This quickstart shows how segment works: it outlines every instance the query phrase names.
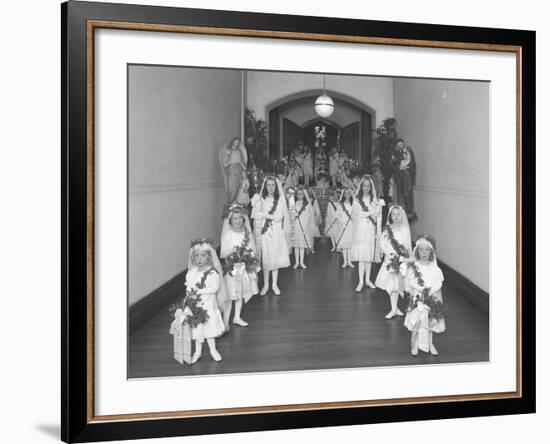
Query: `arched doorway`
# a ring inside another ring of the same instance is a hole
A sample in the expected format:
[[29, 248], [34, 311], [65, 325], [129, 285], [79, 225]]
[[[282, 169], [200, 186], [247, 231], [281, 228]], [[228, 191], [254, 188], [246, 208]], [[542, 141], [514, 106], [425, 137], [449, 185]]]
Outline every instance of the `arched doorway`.
[[321, 90], [309, 90], [288, 95], [273, 102], [266, 107], [266, 114], [269, 124], [269, 148], [270, 158], [278, 160], [288, 155], [301, 141], [311, 147], [314, 128], [320, 125], [325, 127], [327, 134], [327, 142], [326, 149], [329, 150], [335, 145], [338, 132], [340, 133], [341, 143], [348, 156], [358, 162], [362, 170], [370, 172], [372, 159], [372, 138], [375, 125], [375, 111], [367, 105], [351, 97], [336, 91], [327, 90], [326, 93], [332, 97], [335, 103], [335, 113], [328, 119], [320, 118], [314, 111], [314, 101], [323, 91]]

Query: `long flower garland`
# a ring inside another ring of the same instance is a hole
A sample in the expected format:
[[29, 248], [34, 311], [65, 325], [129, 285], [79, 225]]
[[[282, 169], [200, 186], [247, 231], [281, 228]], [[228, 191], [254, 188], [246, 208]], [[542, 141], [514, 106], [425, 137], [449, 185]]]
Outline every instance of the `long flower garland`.
[[[422, 291], [420, 295], [413, 296], [406, 292], [404, 296], [408, 311], [414, 310], [420, 301], [429, 308], [429, 320], [439, 321], [444, 318], [444, 316], [447, 310], [447, 306], [441, 301], [435, 298], [435, 296], [430, 294], [432, 290], [427, 287], [422, 289]], [[417, 265], [414, 261], [409, 261], [407, 264], [408, 269], [412, 270], [419, 287], [424, 287], [425, 282]]]
[[186, 295], [181, 303], [172, 304], [170, 307], [170, 313], [173, 315], [178, 308], [179, 308], [185, 311], [187, 307], [192, 314], [185, 316], [183, 323], [188, 325], [192, 328], [198, 327], [198, 325], [203, 324], [209, 319], [209, 315], [207, 311], [201, 304], [202, 300], [201, 295], [197, 294], [197, 290], [206, 288], [205, 282], [210, 272], [217, 272], [212, 267], [203, 273], [200, 281], [196, 284], [195, 288], [191, 288], [187, 289]]
[[[362, 211], [367, 212], [369, 211], [368, 207], [366, 205], [363, 200], [364, 199], [357, 199], [361, 207]], [[367, 219], [374, 225], [376, 226], [376, 220], [371, 214]]]
[[395, 274], [399, 274], [401, 265], [403, 261], [409, 259], [409, 253], [405, 247], [405, 246], [398, 242], [391, 226], [387, 225], [384, 229], [384, 232], [391, 246], [395, 253], [391, 253], [388, 263], [386, 265], [386, 269], [391, 273]]
[[[265, 218], [264, 224], [262, 228], [261, 234], [265, 234], [269, 228], [272, 224], [272, 219]], [[276, 211], [279, 199], [278, 197], [274, 197], [274, 199], [273, 204], [271, 208], [268, 212], [269, 215], [273, 215]]]
[[351, 215], [345, 206], [345, 202], [342, 202], [340, 203], [342, 208], [344, 212], [347, 216], [348, 218], [348, 222], [351, 218]]

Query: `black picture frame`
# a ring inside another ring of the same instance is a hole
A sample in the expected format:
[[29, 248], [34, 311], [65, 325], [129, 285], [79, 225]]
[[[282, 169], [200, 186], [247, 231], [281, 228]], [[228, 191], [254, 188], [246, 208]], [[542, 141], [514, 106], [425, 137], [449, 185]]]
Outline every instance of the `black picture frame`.
[[[270, 430], [498, 415], [535, 413], [536, 387], [535, 294], [535, 31], [498, 29], [283, 15], [70, 1], [61, 5], [62, 139], [61, 179], [62, 191], [62, 312], [61, 439], [66, 442], [82, 442]], [[169, 25], [179, 25], [339, 36], [367, 36], [372, 38], [417, 41], [458, 42], [491, 45], [510, 45], [520, 48], [521, 106], [519, 117], [521, 122], [519, 166], [521, 208], [518, 223], [520, 227], [518, 268], [521, 272], [521, 282], [518, 291], [524, 295], [519, 308], [520, 366], [521, 394], [508, 398], [402, 404], [390, 402], [386, 405], [347, 407], [269, 412], [246, 412], [228, 415], [116, 420], [96, 420], [90, 413], [90, 367], [88, 358], [90, 338], [93, 334], [92, 309], [87, 298], [90, 284], [90, 224], [90, 192], [88, 146], [90, 140], [87, 80], [90, 74], [87, 47], [90, 20]]]

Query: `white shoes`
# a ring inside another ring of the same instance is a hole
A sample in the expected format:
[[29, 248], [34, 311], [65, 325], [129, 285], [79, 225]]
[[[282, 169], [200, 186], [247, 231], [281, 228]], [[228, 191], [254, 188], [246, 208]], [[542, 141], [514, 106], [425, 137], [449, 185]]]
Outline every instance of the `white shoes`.
[[299, 265], [300, 266], [297, 262], [293, 267], [294, 270], [298, 269]]
[[307, 266], [306, 265], [302, 263], [301, 265], [300, 263], [300, 267], [304, 269], [307, 269]]
[[391, 310], [385, 317], [385, 319], [389, 319], [388, 320], [393, 318], [397, 313], [395, 311]]
[[397, 316], [404, 316], [404, 314], [398, 307], [396, 311]]
[[367, 281], [366, 284], [369, 287], [373, 289], [377, 288], [376, 287], [371, 281]]
[[192, 355], [191, 364], [194, 364], [199, 361], [201, 357], [201, 353], [196, 353]]
[[433, 344], [434, 343], [431, 343], [429, 348], [430, 354], [435, 355], [433, 356], [437, 356], [438, 354], [438, 352], [436, 348]]
[[272, 288], [275, 295], [280, 295], [281, 293], [280, 288], [279, 290], [278, 286], [273, 286]]
[[357, 292], [361, 292], [362, 288], [363, 290], [363, 284], [364, 286], [363, 282], [359, 282], [359, 283], [356, 288], [355, 291]]
[[267, 293], [269, 289], [269, 287], [268, 286], [264, 286], [261, 291], [260, 294], [261, 296], [265, 296]]
[[243, 327], [247, 327], [249, 324], [241, 318], [235, 318], [233, 321], [233, 323], [239, 326]]
[[211, 348], [210, 352], [211, 356], [214, 361], [219, 362], [223, 359], [222, 358], [218, 351], [216, 349], [212, 350]]

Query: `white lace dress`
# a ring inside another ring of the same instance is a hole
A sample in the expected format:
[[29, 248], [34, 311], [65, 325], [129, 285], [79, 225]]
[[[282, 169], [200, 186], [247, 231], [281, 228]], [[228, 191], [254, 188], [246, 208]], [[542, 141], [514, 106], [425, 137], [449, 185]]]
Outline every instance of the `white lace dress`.
[[302, 212], [303, 201], [297, 201], [294, 206], [290, 211], [290, 216], [292, 220], [291, 247], [302, 248], [310, 248], [311, 244], [311, 238], [308, 232], [308, 228], [312, 214], [312, 208], [308, 203]]
[[[220, 310], [218, 306], [217, 297], [217, 293], [220, 287], [220, 276], [213, 268], [208, 271], [199, 271], [198, 267], [193, 267], [187, 271], [186, 280], [186, 285], [187, 289], [195, 289], [200, 296], [201, 300], [198, 305], [205, 309], [208, 314], [208, 318], [206, 322], [194, 328], [191, 328], [192, 338], [200, 341], [211, 338], [215, 338], [221, 335], [224, 331], [225, 327]], [[207, 274], [204, 283], [204, 288], [197, 288], [197, 284], [200, 284], [206, 272]]]
[[381, 208], [378, 204], [369, 202], [365, 197], [364, 201], [366, 212], [358, 201], [354, 201], [352, 217], [353, 219], [353, 237], [350, 255], [352, 261], [375, 262], [376, 242], [375, 238], [377, 226], [377, 218], [380, 216]]
[[[404, 322], [405, 327], [412, 332], [418, 332], [419, 348], [424, 351], [429, 351], [429, 344], [428, 333], [431, 331], [435, 333], [441, 333], [445, 331], [446, 327], [444, 318], [437, 321], [429, 318], [429, 314], [425, 307], [421, 306], [408, 311], [405, 317]], [[424, 282], [423, 286], [419, 285], [414, 273], [409, 267], [405, 274], [406, 285], [413, 296], [421, 294], [424, 288], [429, 288], [433, 290], [432, 294], [438, 301], [443, 301], [441, 287], [444, 279], [442, 271], [434, 261], [428, 264], [423, 264], [418, 261], [415, 261]]]
[[[244, 264], [239, 265], [235, 265], [232, 270], [224, 275], [224, 279], [226, 284], [227, 295], [230, 300], [238, 300], [243, 299], [246, 303], [254, 295], [258, 294], [257, 276], [256, 272], [250, 272], [245, 269]], [[229, 229], [224, 234], [221, 240], [220, 258], [223, 260], [235, 251], [235, 248], [243, 244], [246, 236], [244, 231], [239, 232]], [[249, 241], [246, 247], [254, 249]]]
[[[404, 278], [401, 273], [395, 273], [391, 272], [387, 269], [391, 256], [396, 254], [396, 253], [389, 240], [388, 231], [384, 230], [381, 237], [381, 241], [380, 245], [384, 258], [376, 279], [374, 284], [379, 288], [391, 294], [393, 292], [397, 292], [401, 295], [403, 295], [404, 287]], [[402, 245], [404, 245], [405, 239], [410, 239], [410, 234], [406, 233], [407, 228], [402, 227], [400, 228], [392, 228], [395, 239]], [[409, 257], [412, 251], [408, 251]]]
[[353, 229], [353, 217], [352, 213], [353, 209], [353, 205], [348, 202], [344, 202], [337, 205], [337, 211], [336, 215], [339, 221], [340, 228], [336, 239], [338, 252], [345, 249], [349, 249], [352, 247]]
[[[271, 216], [269, 213], [273, 206], [274, 198], [268, 195], [265, 199], [261, 198], [262, 209], [259, 215], [262, 220], [261, 238], [262, 266], [263, 270], [270, 271], [290, 266], [289, 252], [289, 248], [284, 230], [284, 224], [290, 224], [290, 220], [284, 220], [284, 212], [282, 207], [283, 203], [279, 200], [275, 210]], [[265, 220], [271, 220], [271, 222], [265, 225]], [[284, 200], [284, 197], [279, 198]]]

